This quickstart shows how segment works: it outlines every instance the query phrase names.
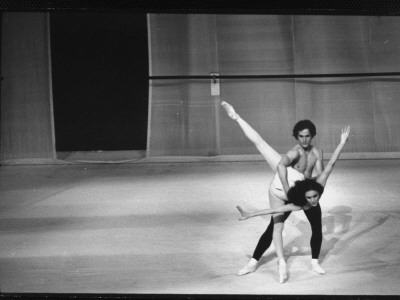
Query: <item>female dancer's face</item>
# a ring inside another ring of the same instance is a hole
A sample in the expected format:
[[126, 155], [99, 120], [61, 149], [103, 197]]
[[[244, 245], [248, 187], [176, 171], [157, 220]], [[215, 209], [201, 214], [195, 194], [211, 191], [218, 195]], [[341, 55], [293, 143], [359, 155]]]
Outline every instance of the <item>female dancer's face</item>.
[[311, 206], [315, 206], [318, 205], [319, 199], [320, 199], [320, 195], [317, 191], [313, 190], [311, 190], [305, 193], [305, 195], [306, 199]]

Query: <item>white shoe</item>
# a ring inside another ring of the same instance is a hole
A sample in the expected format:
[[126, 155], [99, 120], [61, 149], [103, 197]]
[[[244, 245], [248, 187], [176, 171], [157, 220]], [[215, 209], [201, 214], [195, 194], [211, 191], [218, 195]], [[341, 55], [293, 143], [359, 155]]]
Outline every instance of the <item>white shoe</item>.
[[228, 115], [231, 119], [235, 120], [239, 117], [237, 113], [235, 111], [233, 107], [228, 103], [224, 101], [222, 101], [221, 104], [222, 107], [224, 108]]
[[240, 269], [237, 273], [238, 276], [242, 276], [253, 272], [257, 269], [257, 265], [258, 261], [253, 258], [246, 264], [248, 265], [244, 266], [241, 270]]
[[286, 266], [286, 262], [283, 260], [279, 260], [278, 263], [279, 277], [279, 281], [281, 284], [285, 282], [288, 278], [287, 270]]
[[311, 263], [311, 270], [321, 275], [327, 274], [326, 273], [326, 271], [321, 267], [316, 259], [313, 259]]

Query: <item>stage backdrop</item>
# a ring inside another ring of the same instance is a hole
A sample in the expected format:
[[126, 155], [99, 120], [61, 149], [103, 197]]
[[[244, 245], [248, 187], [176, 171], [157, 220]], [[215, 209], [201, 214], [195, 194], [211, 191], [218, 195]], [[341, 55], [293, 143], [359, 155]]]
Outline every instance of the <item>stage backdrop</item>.
[[[258, 154], [254, 146], [245, 138], [237, 124], [227, 117], [218, 105], [222, 99], [232, 103], [242, 117], [246, 120], [280, 153], [286, 152], [295, 142], [290, 132], [297, 120], [310, 119], [317, 125], [316, 143], [328, 153], [333, 151], [340, 139], [340, 128], [348, 124], [352, 126], [354, 136], [344, 151], [352, 157], [397, 157], [400, 151], [400, 82], [398, 77], [343, 77], [339, 78], [281, 79], [220, 79], [220, 96], [211, 96], [209, 79], [192, 80], [182, 79], [150, 81], [150, 100], [148, 146], [148, 156], [198, 155], [203, 156], [238, 154]], [[399, 17], [336, 16], [210, 15], [190, 15], [152, 14], [148, 17], [149, 26], [150, 76], [205, 75], [216, 72], [222, 75], [270, 75], [400, 72], [400, 36], [398, 32], [400, 21]]]
[[[259, 154], [243, 134], [237, 124], [227, 117], [218, 104], [221, 99], [231, 102], [242, 116], [280, 153], [286, 152], [295, 142], [290, 132], [296, 121], [307, 118], [315, 122], [317, 129], [316, 143], [328, 153], [333, 151], [339, 140], [340, 128], [348, 124], [352, 125], [354, 134], [342, 157], [400, 157], [400, 86], [398, 77], [344, 77], [340, 78], [288, 79], [252, 79], [220, 80], [220, 96], [211, 96], [209, 79], [184, 80], [178, 79], [149, 81], [149, 117], [147, 147], [147, 156], [209, 156], [239, 154]], [[150, 75], [207, 75], [214, 72], [224, 75], [283, 75], [321, 73], [327, 74], [344, 73], [398, 72], [400, 68], [400, 17], [345, 16], [319, 16], [227, 15], [149, 14], [148, 18]], [[16, 160], [56, 161], [53, 113], [48, 13], [16, 13], [3, 13], [1, 40], [1, 163]]]

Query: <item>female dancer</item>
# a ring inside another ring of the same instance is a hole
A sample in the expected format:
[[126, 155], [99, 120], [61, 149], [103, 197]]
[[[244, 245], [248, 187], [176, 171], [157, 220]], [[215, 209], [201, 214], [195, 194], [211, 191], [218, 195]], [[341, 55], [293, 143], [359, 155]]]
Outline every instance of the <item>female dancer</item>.
[[[243, 275], [255, 271], [258, 261], [271, 243], [273, 238], [282, 244], [282, 230], [274, 230], [274, 223], [281, 223], [283, 229], [283, 223], [292, 211], [303, 209], [311, 223], [313, 234], [311, 241], [312, 255], [312, 270], [320, 274], [325, 274], [325, 270], [322, 269], [318, 263], [318, 259], [322, 237], [321, 212], [318, 202], [322, 194], [328, 178], [348, 138], [350, 131], [350, 127], [348, 126], [342, 130], [341, 141], [332, 156], [325, 169], [313, 179], [304, 179], [304, 175], [292, 168], [287, 168], [287, 177], [290, 188], [286, 196], [283, 190], [279, 177], [276, 172], [269, 189], [269, 193], [270, 205], [273, 209], [253, 212], [247, 212], [238, 207], [243, 219], [255, 216], [269, 214], [274, 214], [267, 229], [260, 239], [252, 258], [246, 266], [238, 272], [238, 275]], [[267, 144], [255, 130], [235, 112], [232, 106], [223, 101], [221, 104], [232, 119], [237, 121], [247, 137], [252, 141], [268, 163], [273, 171], [276, 171], [281, 158], [279, 154]], [[281, 253], [279, 261], [279, 268], [280, 282], [283, 283], [287, 278], [286, 264]], [[286, 205], [277, 205], [283, 201]], [[314, 236], [314, 229], [317, 233]]]

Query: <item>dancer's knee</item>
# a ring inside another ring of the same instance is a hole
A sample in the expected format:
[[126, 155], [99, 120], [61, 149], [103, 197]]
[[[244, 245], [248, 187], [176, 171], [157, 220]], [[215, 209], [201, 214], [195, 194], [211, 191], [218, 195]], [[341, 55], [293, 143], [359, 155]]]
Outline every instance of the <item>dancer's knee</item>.
[[275, 226], [283, 226], [284, 220], [285, 222], [285, 217], [283, 213], [281, 214], [277, 214], [273, 215], [273, 218]]
[[282, 234], [283, 229], [284, 227], [284, 223], [282, 222], [280, 223], [276, 223], [275, 222], [273, 231], [274, 235], [277, 234]]

